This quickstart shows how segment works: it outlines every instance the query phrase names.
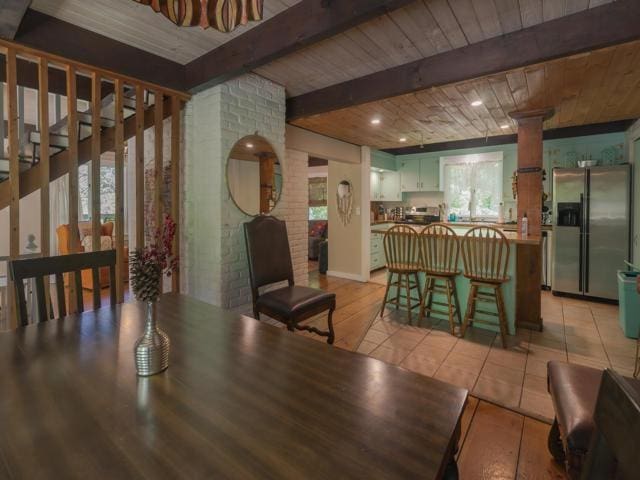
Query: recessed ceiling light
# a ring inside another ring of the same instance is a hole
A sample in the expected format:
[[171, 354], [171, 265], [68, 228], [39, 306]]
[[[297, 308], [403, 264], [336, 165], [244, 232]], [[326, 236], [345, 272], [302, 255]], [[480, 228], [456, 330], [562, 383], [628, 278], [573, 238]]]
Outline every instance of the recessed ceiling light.
[[381, 119], [379, 118], [374, 118], [371, 120], [371, 124], [375, 125], [379, 125], [381, 123]]
[[471, 103], [471, 106], [476, 107], [481, 105], [484, 103], [480, 100], [476, 100]]
[[501, 125], [500, 128], [503, 129], [507, 129], [511, 127], [507, 124], [503, 124], [505, 125]]
[[403, 143], [407, 141], [407, 138], [406, 137], [402, 137], [398, 140]]
[[255, 146], [251, 143], [246, 143], [246, 147], [250, 149], [251, 149]]

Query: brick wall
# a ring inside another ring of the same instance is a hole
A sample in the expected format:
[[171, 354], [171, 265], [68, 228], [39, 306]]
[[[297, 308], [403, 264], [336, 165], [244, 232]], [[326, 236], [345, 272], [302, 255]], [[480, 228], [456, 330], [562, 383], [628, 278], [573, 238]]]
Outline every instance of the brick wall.
[[272, 214], [287, 221], [296, 281], [302, 284], [306, 283], [307, 271], [307, 155], [299, 152], [285, 150], [285, 95], [284, 88], [258, 76], [249, 74], [196, 94], [185, 108], [185, 138], [182, 168], [183, 188], [181, 272], [184, 292], [208, 302], [228, 308], [241, 308], [251, 301], [242, 224], [251, 218], [237, 208], [230, 197], [225, 178], [227, 155], [237, 140], [256, 132], [271, 143], [283, 164], [284, 180], [281, 200]]

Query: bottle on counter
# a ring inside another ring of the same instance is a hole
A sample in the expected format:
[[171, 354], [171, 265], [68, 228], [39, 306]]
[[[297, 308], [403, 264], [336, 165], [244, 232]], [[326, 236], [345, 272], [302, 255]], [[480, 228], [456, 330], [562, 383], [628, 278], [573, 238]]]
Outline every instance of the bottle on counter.
[[505, 223], [504, 214], [504, 205], [502, 202], [499, 204], [498, 211], [498, 222], [499, 224], [503, 224]]
[[521, 236], [523, 237], [527, 237], [528, 235], [528, 222], [527, 213], [525, 212], [523, 217], [521, 221]]

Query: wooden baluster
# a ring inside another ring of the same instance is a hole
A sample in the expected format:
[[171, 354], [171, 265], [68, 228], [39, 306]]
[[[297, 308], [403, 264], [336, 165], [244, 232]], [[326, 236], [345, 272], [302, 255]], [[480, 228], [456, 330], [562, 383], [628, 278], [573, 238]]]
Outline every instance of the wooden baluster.
[[[9, 184], [10, 195], [9, 212], [9, 250], [10, 258], [17, 258], [20, 252], [19, 239], [19, 201], [20, 197], [19, 180], [19, 152], [18, 119], [17, 81], [16, 60], [16, 51], [12, 48], [8, 48], [6, 56], [6, 72], [8, 96], [8, 122]], [[8, 307], [8, 318], [11, 328], [15, 328], [17, 324], [17, 307], [16, 298], [13, 293], [14, 289], [13, 281], [9, 281], [8, 288], [9, 296]]]
[[[40, 206], [41, 252], [43, 257], [50, 257], [50, 251], [50, 134], [48, 72], [48, 63], [46, 59], [40, 58], [38, 65], [39, 88], [38, 93], [39, 121], [40, 139], [39, 153], [40, 183]], [[46, 318], [39, 318], [39, 322], [51, 317], [53, 312], [50, 311], [50, 281], [48, 276], [45, 276], [43, 280], [46, 311]]]
[[154, 198], [155, 220], [155, 229], [161, 228], [163, 215], [163, 208], [162, 187], [164, 182], [163, 169], [163, 93], [154, 91], [155, 98], [154, 115], [154, 126], [155, 132], [154, 145], [155, 175]]
[[[181, 107], [179, 98], [172, 96], [171, 101], [172, 116], [171, 131], [171, 210], [173, 219], [176, 225], [176, 229], [173, 246], [173, 254], [177, 257], [180, 251], [180, 148], [181, 126]], [[180, 293], [180, 273], [178, 268], [172, 275], [172, 293]]]
[[145, 241], [145, 233], [144, 228], [145, 224], [144, 211], [144, 89], [140, 86], [136, 86], [136, 95], [135, 142], [136, 145], [135, 160], [136, 191], [135, 193], [136, 243], [136, 248], [140, 248], [144, 247]]
[[[91, 109], [92, 113], [91, 144], [91, 207], [92, 229], [92, 250], [95, 252], [101, 250], [101, 204], [100, 179], [101, 155], [101, 78], [98, 73], [92, 72], [92, 100]], [[94, 284], [92, 289], [100, 291], [99, 285]]]
[[[68, 200], [69, 218], [69, 228], [68, 247], [70, 253], [77, 253], [79, 249], [78, 212], [79, 201], [78, 196], [79, 169], [78, 160], [78, 132], [77, 109], [76, 80], [76, 68], [72, 65], [66, 65], [66, 72], [67, 104], [67, 111], [69, 170]], [[69, 296], [69, 313], [75, 313], [77, 309], [76, 283], [74, 279], [75, 273], [68, 274]]]
[[119, 304], [124, 301], [124, 190], [124, 116], [123, 109], [124, 103], [123, 81], [117, 78], [114, 85], [116, 98], [115, 105], [115, 188], [115, 223], [116, 245], [116, 279], [115, 281], [116, 299]]

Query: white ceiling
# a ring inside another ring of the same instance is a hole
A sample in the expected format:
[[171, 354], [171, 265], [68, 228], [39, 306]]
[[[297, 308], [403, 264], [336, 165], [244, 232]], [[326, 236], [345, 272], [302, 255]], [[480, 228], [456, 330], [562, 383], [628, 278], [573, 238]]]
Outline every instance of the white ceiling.
[[[225, 34], [211, 28], [204, 30], [199, 27], [177, 27], [161, 14], [155, 12], [148, 6], [142, 5], [132, 0], [33, 0], [31, 5], [33, 9], [94, 32], [177, 62], [185, 64], [248, 30], [259, 23], [252, 22], [246, 26], [241, 26], [231, 33]], [[264, 20], [268, 19], [300, 1], [301, 0], [264, 0]]]

